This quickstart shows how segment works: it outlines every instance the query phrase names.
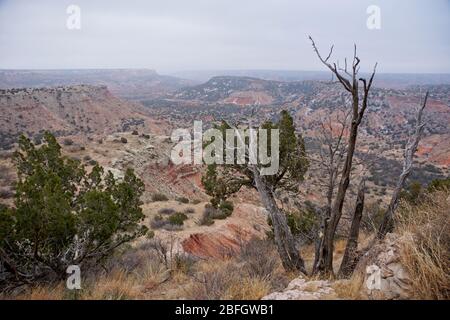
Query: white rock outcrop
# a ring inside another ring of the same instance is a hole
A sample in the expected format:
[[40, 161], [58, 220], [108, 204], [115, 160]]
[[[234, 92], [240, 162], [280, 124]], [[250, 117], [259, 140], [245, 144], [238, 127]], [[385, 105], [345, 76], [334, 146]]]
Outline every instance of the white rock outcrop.
[[412, 241], [407, 239], [401, 238], [394, 234], [387, 234], [385, 240], [377, 244], [369, 251], [365, 254], [357, 268], [363, 273], [365, 270], [364, 285], [367, 294], [370, 299], [408, 299], [410, 296], [410, 291], [409, 278], [408, 274], [400, 262], [400, 245], [401, 241]]
[[324, 280], [306, 281], [302, 276], [291, 281], [285, 290], [281, 292], [274, 292], [262, 298], [262, 300], [312, 300], [329, 299], [335, 296], [335, 291], [331, 286], [331, 282]]

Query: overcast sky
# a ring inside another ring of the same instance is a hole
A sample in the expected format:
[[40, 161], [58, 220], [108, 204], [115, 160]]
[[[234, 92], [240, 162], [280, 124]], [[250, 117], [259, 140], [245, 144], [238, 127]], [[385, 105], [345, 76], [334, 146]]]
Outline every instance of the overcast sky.
[[[450, 73], [450, 0], [328, 0], [301, 1], [295, 0], [210, 0], [83, 1], [0, 0], [0, 68], [52, 69], [89, 68], [151, 68], [163, 73], [186, 70], [237, 69], [324, 70], [312, 51], [306, 35], [311, 34], [326, 55], [330, 44], [335, 44], [335, 57], [343, 60], [344, 55], [352, 55], [353, 43], [357, 44], [362, 63], [361, 70], [368, 71], [377, 60], [380, 72], [411, 72]], [[69, 30], [66, 26], [67, 15], [66, 10], [71, 3], [81, 8], [81, 30]], [[365, 12], [370, 5], [377, 5], [381, 10], [381, 29], [369, 30], [366, 24], [369, 15]]]

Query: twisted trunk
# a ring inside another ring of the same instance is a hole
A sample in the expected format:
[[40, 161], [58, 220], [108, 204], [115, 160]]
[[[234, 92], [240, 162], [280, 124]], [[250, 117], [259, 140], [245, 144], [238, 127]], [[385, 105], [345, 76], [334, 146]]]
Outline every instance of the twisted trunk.
[[296, 247], [294, 238], [287, 223], [286, 215], [282, 212], [281, 212], [277, 205], [273, 195], [273, 191], [269, 189], [261, 176], [256, 172], [254, 176], [256, 187], [260, 195], [262, 203], [268, 212], [273, 226], [276, 245], [284, 268], [289, 271], [299, 271], [306, 274], [306, 271], [304, 263], [299, 251]]
[[359, 186], [357, 198], [348, 239], [344, 255], [340, 266], [339, 275], [342, 277], [348, 277], [352, 274], [357, 262], [358, 258], [357, 250], [360, 225], [361, 220], [364, 207], [365, 189], [365, 179], [363, 178]]

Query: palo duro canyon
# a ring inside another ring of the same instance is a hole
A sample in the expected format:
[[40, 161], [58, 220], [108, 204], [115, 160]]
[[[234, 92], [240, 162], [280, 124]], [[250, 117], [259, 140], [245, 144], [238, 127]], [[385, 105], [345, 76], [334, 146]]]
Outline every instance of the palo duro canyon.
[[[0, 300], [173, 300], [175, 304], [166, 307], [164, 315], [212, 317], [220, 308], [192, 303], [199, 300], [254, 300], [222, 310], [229, 315], [274, 315], [278, 300], [290, 300], [294, 309], [298, 300], [449, 300], [450, 292], [450, 76], [448, 31], [450, 6], [446, 1], [407, 3], [409, 16], [423, 15], [421, 22], [407, 28], [399, 23], [400, 5], [383, 1], [373, 5], [354, 1], [342, 2], [342, 6], [323, 0], [325, 7], [303, 2], [248, 1], [238, 12], [229, 9], [238, 3], [187, 1], [173, 7], [162, 1], [132, 3], [113, 1], [109, 10], [86, 0], [69, 6], [51, 0], [27, 4], [10, 1], [0, 2]], [[28, 22], [18, 26], [20, 17]]]

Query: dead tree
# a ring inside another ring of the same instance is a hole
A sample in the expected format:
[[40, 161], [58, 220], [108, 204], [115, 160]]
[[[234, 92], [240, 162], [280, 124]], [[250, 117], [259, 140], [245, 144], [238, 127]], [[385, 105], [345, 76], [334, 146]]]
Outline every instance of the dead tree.
[[392, 232], [394, 225], [394, 214], [398, 206], [399, 196], [412, 169], [413, 159], [423, 132], [425, 124], [422, 119], [423, 112], [426, 106], [428, 96], [428, 92], [426, 92], [423, 102], [417, 111], [416, 118], [416, 124], [414, 134], [409, 139], [404, 151], [404, 158], [403, 169], [393, 193], [387, 210], [383, 218], [383, 220], [378, 230], [377, 235], [377, 239], [383, 239], [387, 233]]
[[359, 232], [364, 207], [365, 191], [365, 177], [363, 177], [360, 183], [358, 188], [358, 192], [351, 225], [344, 255], [341, 264], [339, 272], [339, 276], [343, 277], [347, 277], [351, 275], [358, 261], [359, 256], [357, 252]]
[[[338, 175], [342, 172], [342, 165], [347, 145], [345, 139], [345, 133], [348, 128], [348, 120], [350, 113], [348, 112], [344, 112], [343, 116], [337, 115], [335, 119], [330, 116], [323, 119], [319, 125], [319, 132], [318, 139], [321, 146], [319, 150], [319, 166], [324, 168], [326, 179], [325, 183], [319, 183], [319, 186], [324, 187], [326, 191], [326, 198], [327, 202], [326, 206], [322, 211], [320, 224], [319, 235], [323, 234], [325, 226], [331, 215], [332, 205], [334, 195], [337, 184]], [[321, 240], [324, 238], [319, 236], [316, 240], [316, 251], [315, 258], [317, 260], [319, 256], [318, 252], [321, 246]], [[333, 126], [333, 121], [338, 124], [337, 133]], [[317, 263], [315, 259], [314, 266]]]
[[[336, 63], [330, 64], [328, 61], [332, 55], [333, 45], [326, 59], [322, 57], [312, 38], [309, 37], [312, 43], [313, 48], [319, 59], [336, 77], [346, 91], [350, 93], [352, 98], [351, 117], [351, 123], [348, 140], [348, 147], [339, 183], [336, 197], [333, 203], [330, 218], [325, 223], [321, 236], [320, 245], [318, 249], [318, 256], [315, 264], [313, 268], [313, 273], [333, 274], [333, 264], [334, 238], [336, 230], [342, 215], [342, 210], [346, 194], [350, 181], [350, 176], [352, 167], [353, 157], [355, 151], [358, 131], [359, 126], [362, 120], [368, 104], [368, 97], [376, 71], [376, 63], [368, 81], [364, 78], [358, 78], [360, 60], [357, 56], [355, 44], [353, 59], [350, 72], [348, 69], [346, 58], [344, 68], [340, 68]], [[359, 89], [359, 82], [363, 84], [362, 93]]]

